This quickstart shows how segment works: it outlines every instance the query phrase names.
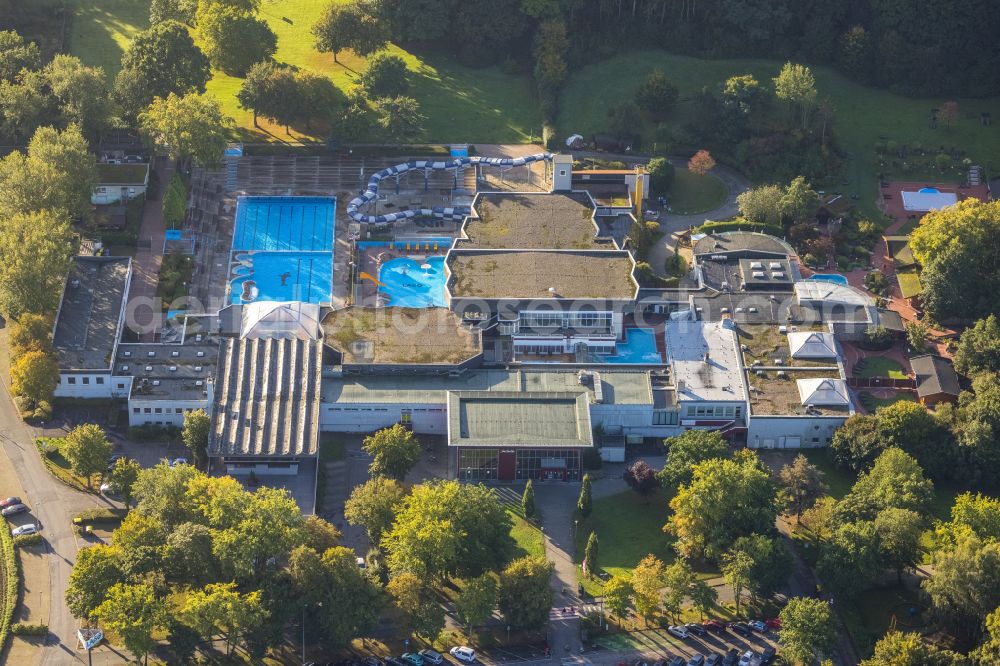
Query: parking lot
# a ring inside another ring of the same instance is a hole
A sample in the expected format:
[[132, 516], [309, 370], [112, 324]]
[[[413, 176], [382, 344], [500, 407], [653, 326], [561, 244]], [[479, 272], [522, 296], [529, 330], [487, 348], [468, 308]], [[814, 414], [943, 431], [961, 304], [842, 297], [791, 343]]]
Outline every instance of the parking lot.
[[[708, 631], [703, 635], [690, 634], [688, 638], [682, 639], [671, 635], [666, 628], [652, 628], [624, 634], [611, 634], [595, 638], [590, 647], [597, 648], [597, 653], [588, 656], [588, 661], [596, 663], [627, 663], [615, 658], [630, 650], [644, 659], [637, 663], [662, 662], [660, 666], [673, 666], [670, 661], [681, 658], [685, 664], [696, 655], [701, 654], [709, 664], [724, 664], [726, 654], [731, 650], [736, 650], [735, 655], [741, 655], [750, 649], [758, 657], [769, 647], [778, 650], [777, 634], [770, 630], [765, 633], [753, 631], [745, 636], [730, 629], [718, 631]], [[608, 648], [615, 651], [602, 658], [599, 651]], [[713, 655], [720, 655], [714, 663], [708, 659]], [[755, 659], [754, 664], [763, 663]], [[630, 664], [636, 663], [633, 659]]]

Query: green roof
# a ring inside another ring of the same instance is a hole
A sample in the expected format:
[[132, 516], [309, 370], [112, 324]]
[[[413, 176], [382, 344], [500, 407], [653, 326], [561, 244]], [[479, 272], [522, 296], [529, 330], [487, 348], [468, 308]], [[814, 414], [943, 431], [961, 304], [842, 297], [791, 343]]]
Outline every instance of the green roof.
[[472, 391], [468, 392], [450, 392], [448, 398], [448, 424], [449, 446], [560, 447], [588, 447], [593, 445], [589, 413], [588, 394], [584, 392], [525, 393], [514, 391]]
[[915, 258], [909, 245], [909, 236], [886, 236], [887, 249], [889, 254], [892, 258], [895, 266], [899, 268], [914, 266], [916, 262]]
[[142, 185], [146, 183], [148, 168], [148, 164], [103, 164], [97, 164], [98, 182], [99, 185]]
[[899, 284], [902, 297], [907, 299], [919, 296], [922, 292], [922, 286], [916, 268], [912, 267], [902, 268], [897, 271], [896, 276]]

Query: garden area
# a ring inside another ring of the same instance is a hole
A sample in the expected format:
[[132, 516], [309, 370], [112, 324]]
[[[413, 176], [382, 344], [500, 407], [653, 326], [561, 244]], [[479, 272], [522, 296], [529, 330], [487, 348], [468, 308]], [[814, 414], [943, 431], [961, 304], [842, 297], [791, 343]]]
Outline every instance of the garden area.
[[886, 395], [877, 396], [868, 391], [861, 391], [858, 395], [860, 401], [865, 410], [870, 413], [882, 407], [885, 407], [900, 401], [908, 401], [915, 402], [916, 398], [912, 393], [900, 391], [887, 392]]
[[902, 365], [896, 360], [883, 356], [866, 356], [860, 360], [854, 365], [852, 374], [856, 377], [866, 378], [885, 377], [892, 379], [906, 379], [907, 377]]
[[[408, 66], [412, 95], [420, 104], [422, 113], [427, 117], [425, 141], [527, 142], [532, 136], [538, 141], [541, 130], [541, 117], [530, 76], [506, 72], [497, 67], [475, 69], [457, 64], [449, 54], [419, 55], [405, 51], [394, 45], [388, 51], [403, 58]], [[259, 14], [277, 35], [278, 45], [275, 61], [328, 76], [342, 92], [349, 89], [365, 66], [365, 60], [348, 51], [339, 54], [339, 63], [334, 63], [332, 54], [316, 52], [311, 28], [327, 4], [324, 0], [285, 0], [280, 3], [262, 3]], [[120, 60], [133, 35], [148, 26], [149, 0], [78, 0], [76, 15], [71, 25], [68, 49], [86, 64], [103, 66], [111, 80], [118, 71]], [[293, 126], [290, 137], [281, 127], [260, 120], [260, 128], [254, 128], [252, 113], [240, 107], [236, 97], [243, 80], [215, 70], [206, 90], [220, 101], [224, 113], [235, 118], [241, 139], [251, 141], [324, 141], [328, 136], [318, 123], [311, 128]]]
[[701, 213], [718, 208], [726, 199], [728, 192], [724, 183], [718, 178], [710, 173], [705, 175], [694, 173], [685, 169], [677, 169], [670, 187], [666, 193], [667, 204], [671, 213], [682, 215]]

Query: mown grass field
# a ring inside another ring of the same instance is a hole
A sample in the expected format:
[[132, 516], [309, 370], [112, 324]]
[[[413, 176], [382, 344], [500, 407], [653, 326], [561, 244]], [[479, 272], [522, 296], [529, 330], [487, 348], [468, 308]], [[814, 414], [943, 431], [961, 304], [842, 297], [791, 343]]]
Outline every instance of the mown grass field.
[[669, 207], [673, 214], [693, 214], [708, 211], [716, 208], [724, 202], [728, 192], [724, 183], [712, 174], [701, 175], [693, 173], [685, 169], [678, 168], [675, 172], [674, 179], [667, 194]]
[[[450, 54], [415, 55], [393, 45], [389, 50], [405, 59], [411, 72], [411, 95], [418, 100], [427, 119], [424, 141], [527, 142], [532, 135], [537, 140], [541, 130], [541, 119], [530, 76], [505, 74], [498, 68], [473, 69], [458, 65]], [[365, 66], [365, 60], [349, 52], [340, 53], [338, 65], [330, 54], [319, 54], [313, 47], [312, 26], [329, 0], [262, 0], [261, 14], [278, 36], [277, 61], [326, 75], [342, 90], [347, 90]], [[87, 64], [103, 66], [111, 78], [117, 73], [121, 56], [133, 35], [148, 26], [149, 0], [75, 0], [77, 11], [72, 24], [69, 43], [71, 51]], [[262, 123], [260, 130], [253, 127], [251, 114], [238, 106], [235, 97], [243, 80], [215, 71], [207, 90], [219, 99], [226, 113], [235, 118], [242, 139], [263, 141], [324, 140], [327, 132], [318, 123], [309, 131], [304, 127], [293, 127], [290, 137], [283, 128]]]
[[[980, 112], [990, 112], [993, 118], [1000, 119], [1000, 98], [976, 99], [959, 99], [959, 118], [950, 128], [940, 124], [936, 131], [929, 128], [930, 109], [941, 106], [943, 99], [913, 99], [857, 83], [826, 67], [813, 67], [819, 96], [831, 98], [835, 111], [834, 131], [840, 146], [848, 157], [843, 180], [816, 185], [858, 196], [865, 209], [871, 209], [877, 193], [877, 175], [880, 171], [874, 145], [882, 139], [912, 146], [919, 142], [926, 150], [955, 146], [966, 150], [973, 161], [987, 167], [1000, 166], [1000, 123], [986, 128], [979, 121]], [[690, 120], [694, 111], [693, 96], [705, 86], [711, 87], [733, 75], [751, 73], [767, 87], [782, 65], [780, 61], [748, 59], [705, 60], [652, 50], [628, 53], [582, 68], [571, 75], [560, 101], [559, 132], [564, 135], [576, 132], [586, 135], [606, 129], [608, 109], [623, 100], [631, 98], [640, 82], [653, 70], [661, 69], [680, 90], [680, 104], [665, 121], [669, 125], [682, 126]], [[644, 135], [651, 146], [651, 125], [644, 128]]]

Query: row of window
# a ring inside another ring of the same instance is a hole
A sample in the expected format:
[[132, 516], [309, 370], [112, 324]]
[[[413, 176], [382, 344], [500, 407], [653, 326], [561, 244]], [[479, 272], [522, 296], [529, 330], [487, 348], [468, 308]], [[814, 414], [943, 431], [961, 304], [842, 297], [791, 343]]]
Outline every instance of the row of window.
[[135, 415], [141, 413], [148, 414], [152, 413], [159, 414], [168, 414], [172, 413], [177, 414], [182, 414], [193, 411], [193, 408], [162, 408], [158, 407], [154, 408], [144, 407], [146, 408], [133, 407], [132, 411]]
[[685, 417], [698, 417], [739, 418], [742, 416], [742, 406], [726, 405], [707, 406], [701, 405], [695, 406], [687, 406], [684, 413]]
[[679, 421], [679, 412], [671, 410], [655, 410], [653, 413], [653, 425], [677, 425]]

